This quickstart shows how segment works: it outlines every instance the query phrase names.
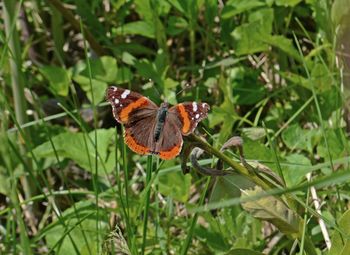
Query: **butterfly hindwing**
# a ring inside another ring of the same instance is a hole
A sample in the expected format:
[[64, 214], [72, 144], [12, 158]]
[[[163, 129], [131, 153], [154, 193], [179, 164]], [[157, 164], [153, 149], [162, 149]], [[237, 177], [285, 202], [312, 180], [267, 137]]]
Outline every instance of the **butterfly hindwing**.
[[183, 141], [182, 135], [180, 129], [180, 123], [175, 115], [168, 115], [168, 116], [164, 124], [163, 131], [160, 136], [159, 141], [155, 146], [155, 154], [160, 155], [158, 156], [162, 159], [168, 160], [173, 158], [177, 156], [180, 152], [182, 147]]
[[174, 106], [169, 109], [169, 113], [171, 114], [175, 114], [181, 124], [180, 125], [181, 133], [184, 135], [188, 135], [193, 132], [196, 127], [201, 120], [207, 117], [208, 112], [210, 108], [208, 104], [207, 103], [185, 102]]

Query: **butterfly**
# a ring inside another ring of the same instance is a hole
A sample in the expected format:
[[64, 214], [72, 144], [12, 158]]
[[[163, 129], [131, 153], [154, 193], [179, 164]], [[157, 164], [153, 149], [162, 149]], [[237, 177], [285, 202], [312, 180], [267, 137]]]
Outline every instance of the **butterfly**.
[[114, 117], [118, 122], [124, 125], [124, 141], [132, 151], [142, 155], [153, 154], [158, 155], [161, 159], [168, 160], [177, 156], [180, 152], [182, 147], [183, 141], [182, 135], [188, 135], [192, 133], [200, 121], [206, 117], [210, 108], [207, 103], [188, 102], [180, 103], [171, 107], [167, 102], [163, 102], [159, 107], [148, 98], [138, 93], [122, 88], [112, 86], [107, 89], [106, 94], [107, 101], [111, 104]]

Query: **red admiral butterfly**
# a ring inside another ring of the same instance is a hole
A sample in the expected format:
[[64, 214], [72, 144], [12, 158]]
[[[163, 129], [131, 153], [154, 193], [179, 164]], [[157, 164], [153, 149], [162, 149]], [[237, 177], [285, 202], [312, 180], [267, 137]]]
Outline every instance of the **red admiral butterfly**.
[[112, 107], [114, 118], [125, 127], [124, 139], [129, 148], [135, 152], [143, 155], [148, 154], [156, 154], [162, 159], [168, 160], [177, 156], [180, 152], [182, 147], [183, 141], [182, 135], [188, 135], [193, 132], [199, 122], [206, 117], [210, 106], [206, 103], [187, 102], [178, 104], [169, 108], [168, 102], [163, 102], [160, 107], [147, 98], [138, 93], [126, 89], [114, 87], [109, 87], [106, 92], [106, 97]]

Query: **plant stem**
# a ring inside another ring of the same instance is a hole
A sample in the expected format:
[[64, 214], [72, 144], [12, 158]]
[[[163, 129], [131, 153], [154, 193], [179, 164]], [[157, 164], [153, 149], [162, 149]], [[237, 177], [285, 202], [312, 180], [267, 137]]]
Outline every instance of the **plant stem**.
[[[12, 0], [4, 0], [3, 5], [3, 13], [5, 26], [5, 30], [8, 44], [8, 53], [11, 72], [11, 83], [14, 100], [14, 105], [17, 121], [20, 125], [27, 122], [26, 110], [27, 108], [24, 93], [24, 77], [21, 69], [22, 67], [20, 43], [18, 32], [16, 28], [16, 19], [18, 16], [18, 10], [16, 13], [16, 1]], [[21, 215], [21, 211], [17, 195], [17, 182], [13, 180], [12, 185], [11, 199], [16, 209], [16, 216], [19, 223], [21, 242], [24, 254], [32, 254], [31, 251], [25, 225]], [[20, 179], [26, 199], [30, 198], [32, 195], [32, 188], [26, 176], [24, 174]], [[25, 160], [29, 163], [29, 162], [25, 156], [26, 152], [23, 144], [20, 144], [20, 149]], [[27, 140], [30, 136], [26, 135]], [[29, 212], [32, 210], [29, 207]]]
[[[150, 200], [151, 188], [147, 191], [146, 200], [144, 213], [143, 224], [143, 237], [141, 254], [143, 255], [145, 251], [147, 235], [147, 228], [148, 220], [149, 208]], [[152, 176], [152, 157], [150, 154], [147, 159], [147, 163], [146, 182], [146, 188], [149, 183], [150, 183]]]

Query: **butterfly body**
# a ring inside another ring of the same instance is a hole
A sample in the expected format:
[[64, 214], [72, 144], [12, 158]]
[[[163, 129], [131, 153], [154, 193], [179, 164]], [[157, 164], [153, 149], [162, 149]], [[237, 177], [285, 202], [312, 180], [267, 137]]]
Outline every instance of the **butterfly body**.
[[157, 116], [157, 122], [154, 134], [154, 141], [157, 142], [158, 142], [164, 126], [164, 124], [166, 120], [168, 112], [169, 104], [165, 102], [163, 102], [161, 106], [159, 108]]
[[129, 148], [135, 152], [143, 155], [150, 154], [154, 154], [163, 159], [171, 159], [177, 156], [181, 150], [183, 142], [182, 135], [187, 135], [193, 132], [198, 123], [203, 119], [207, 117], [207, 113], [209, 109], [209, 105], [205, 103], [187, 102], [170, 107], [167, 102], [163, 102], [159, 107], [150, 100], [138, 93], [118, 87], [109, 87], [106, 92], [106, 96], [112, 107], [114, 117], [119, 123], [123, 124], [125, 128], [124, 139]]

